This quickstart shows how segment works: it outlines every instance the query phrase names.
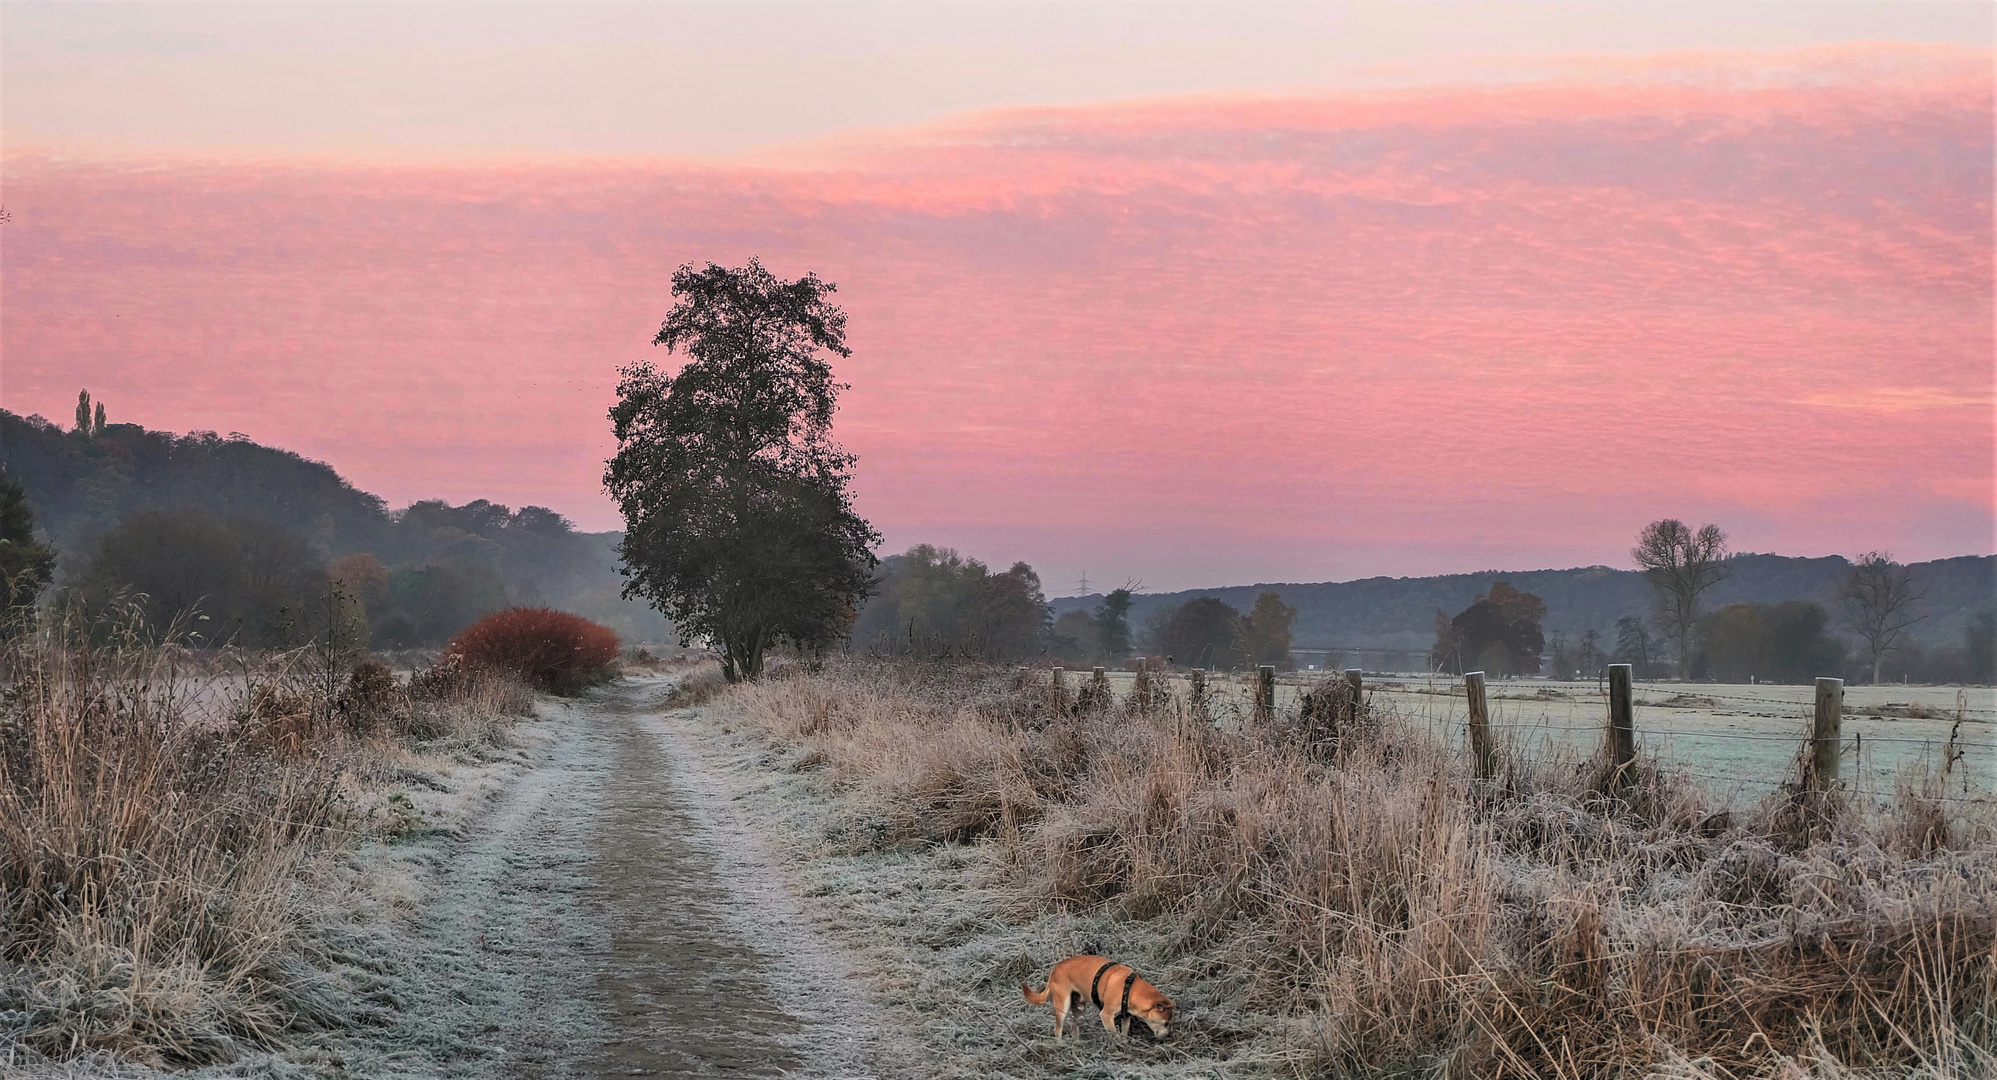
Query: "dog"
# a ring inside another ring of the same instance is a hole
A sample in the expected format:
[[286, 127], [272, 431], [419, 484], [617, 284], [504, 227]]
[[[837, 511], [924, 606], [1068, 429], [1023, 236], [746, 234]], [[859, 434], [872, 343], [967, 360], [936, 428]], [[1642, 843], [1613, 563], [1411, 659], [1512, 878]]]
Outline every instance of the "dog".
[[1064, 959], [1054, 966], [1044, 987], [1037, 991], [1025, 984], [1020, 987], [1028, 1004], [1052, 1004], [1055, 1018], [1055, 1041], [1060, 1043], [1069, 1012], [1085, 997], [1099, 1009], [1104, 1029], [1127, 1039], [1132, 1017], [1143, 1021], [1157, 1040], [1168, 1037], [1175, 1006], [1171, 1000], [1129, 966], [1090, 953]]

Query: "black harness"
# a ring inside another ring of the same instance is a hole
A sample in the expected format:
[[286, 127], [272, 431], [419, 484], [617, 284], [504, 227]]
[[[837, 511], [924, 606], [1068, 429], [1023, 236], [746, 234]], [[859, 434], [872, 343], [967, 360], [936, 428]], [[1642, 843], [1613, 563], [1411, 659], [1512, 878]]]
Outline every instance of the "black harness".
[[[1136, 976], [1135, 968], [1127, 968], [1119, 1010], [1111, 1022], [1113, 1026], [1131, 1015], [1128, 1008], [1130, 995]], [[1104, 1006], [1099, 987], [1101, 978], [1112, 967], [1119, 966], [1119, 962], [1110, 961], [1102, 965], [1095, 974], [1091, 986], [1091, 997], [1093, 1005], [1099, 1010]]]

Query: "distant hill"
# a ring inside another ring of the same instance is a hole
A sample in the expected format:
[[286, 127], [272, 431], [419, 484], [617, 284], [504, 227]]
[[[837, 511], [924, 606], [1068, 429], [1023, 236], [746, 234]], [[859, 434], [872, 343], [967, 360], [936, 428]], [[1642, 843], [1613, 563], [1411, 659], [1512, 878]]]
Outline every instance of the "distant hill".
[[[414, 639], [433, 643], [484, 610], [509, 603], [544, 604], [570, 610], [611, 626], [629, 641], [662, 641], [667, 624], [651, 607], [622, 599], [615, 549], [622, 533], [580, 533], [554, 512], [528, 506], [517, 511], [481, 500], [458, 507], [427, 501], [392, 512], [381, 498], [352, 486], [329, 465], [235, 435], [198, 432], [183, 435], [115, 423], [88, 437], [37, 418], [0, 410], [0, 463], [23, 484], [38, 525], [59, 552], [58, 586], [82, 573], [102, 536], [137, 511], [193, 509], [216, 519], [248, 518], [277, 525], [318, 547], [328, 560], [359, 553], [371, 554], [393, 571], [440, 571], [403, 589], [429, 588], [410, 614]], [[456, 598], [434, 595], [445, 580], [464, 583]]]
[[[1436, 610], [1455, 615], [1500, 579], [1543, 598], [1549, 610], [1544, 629], [1576, 638], [1590, 628], [1611, 637], [1616, 620], [1627, 615], [1649, 615], [1655, 611], [1654, 593], [1640, 572], [1601, 566], [1570, 569], [1475, 573], [1412, 578], [1378, 577], [1346, 582], [1257, 584], [1139, 595], [1131, 616], [1132, 627], [1140, 627], [1151, 613], [1202, 596], [1214, 596], [1245, 612], [1260, 591], [1275, 591], [1298, 612], [1292, 639], [1298, 646], [1424, 650], [1433, 642]], [[1729, 560], [1729, 576], [1707, 596], [1711, 608], [1738, 602], [1768, 603], [1792, 599], [1814, 599], [1829, 605], [1849, 563], [1843, 556], [1793, 557], [1770, 554], [1740, 554]], [[1913, 564], [1917, 585], [1927, 593], [1923, 606], [1928, 616], [1910, 632], [1927, 643], [1958, 640], [1972, 614], [1997, 606], [1997, 556], [1965, 556]], [[1095, 607], [1102, 596], [1094, 594], [1054, 599], [1055, 613]]]

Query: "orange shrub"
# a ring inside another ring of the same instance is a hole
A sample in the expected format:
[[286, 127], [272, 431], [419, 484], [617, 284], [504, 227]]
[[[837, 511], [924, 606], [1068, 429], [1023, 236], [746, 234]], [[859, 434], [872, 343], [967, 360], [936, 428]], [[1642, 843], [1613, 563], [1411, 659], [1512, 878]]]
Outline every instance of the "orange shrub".
[[511, 608], [486, 616], [456, 636], [445, 649], [445, 657], [455, 657], [468, 666], [491, 668], [514, 673], [538, 688], [566, 693], [606, 676], [618, 655], [620, 642], [614, 631], [579, 616], [544, 608]]

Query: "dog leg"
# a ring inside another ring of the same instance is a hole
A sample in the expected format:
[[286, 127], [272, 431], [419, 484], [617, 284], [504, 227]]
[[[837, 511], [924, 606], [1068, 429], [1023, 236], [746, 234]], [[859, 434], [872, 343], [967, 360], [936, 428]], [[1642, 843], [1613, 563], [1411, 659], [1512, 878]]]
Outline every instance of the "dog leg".
[[1065, 1022], [1069, 1009], [1069, 996], [1064, 994], [1060, 999], [1054, 1003], [1055, 1029], [1054, 1036], [1057, 1044], [1062, 1041]]
[[1127, 1041], [1132, 1021], [1130, 1017], [1125, 1017], [1118, 1024], [1119, 1029], [1118, 1033], [1120, 1039]]

